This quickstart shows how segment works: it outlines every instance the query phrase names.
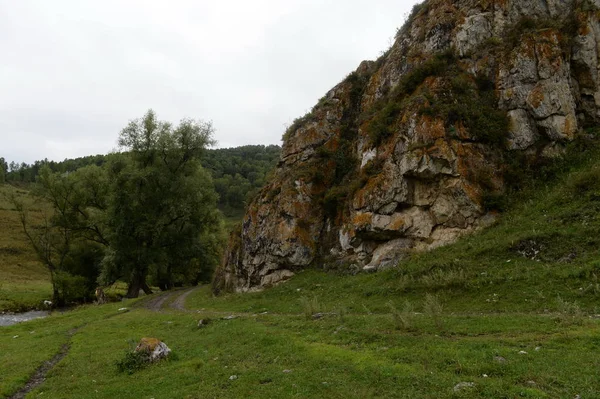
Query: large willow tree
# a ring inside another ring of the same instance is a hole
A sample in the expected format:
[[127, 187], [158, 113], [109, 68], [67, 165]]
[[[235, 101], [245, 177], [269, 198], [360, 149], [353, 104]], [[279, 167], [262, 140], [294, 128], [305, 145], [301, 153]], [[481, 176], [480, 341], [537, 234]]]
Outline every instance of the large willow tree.
[[132, 121], [120, 132], [119, 143], [125, 154], [109, 165], [109, 177], [113, 184], [112, 193], [107, 212], [109, 227], [109, 248], [103, 263], [102, 279], [106, 282], [122, 279], [128, 281], [128, 297], [137, 297], [140, 290], [151, 293], [148, 283], [148, 277], [162, 289], [171, 288], [176, 280], [197, 282], [199, 275], [214, 267], [217, 262], [222, 228], [220, 215], [216, 208], [217, 198], [210, 176], [200, 165], [199, 159], [204, 149], [213, 142], [213, 129], [210, 123], [185, 119], [176, 127], [166, 122], [159, 121], [153, 111], [148, 111], [142, 119]]

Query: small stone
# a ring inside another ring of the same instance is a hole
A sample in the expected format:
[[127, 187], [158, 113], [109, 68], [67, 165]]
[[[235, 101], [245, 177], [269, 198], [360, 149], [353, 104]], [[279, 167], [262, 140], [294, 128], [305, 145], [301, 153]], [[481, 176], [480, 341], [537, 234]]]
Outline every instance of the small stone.
[[232, 320], [237, 318], [239, 317], [234, 315], [230, 315], [222, 318], [224, 319], [222, 320]]
[[13, 339], [15, 339], [19, 337], [19, 335], [15, 335], [14, 337], [13, 335]]
[[522, 350], [518, 352], [520, 355], [525, 355], [529, 353], [527, 352]]
[[526, 382], [527, 385], [533, 387], [537, 385], [535, 381], [531, 380], [530, 380]]
[[292, 371], [293, 370], [286, 369], [282, 371], [284, 372], [282, 373], [291, 373]]
[[316, 313], [312, 315], [312, 319], [315, 320], [322, 318], [325, 315], [322, 313]]
[[236, 375], [231, 375], [229, 378], [229, 380], [237, 380], [238, 378], [238, 376]]
[[507, 361], [504, 357], [500, 356], [494, 356], [494, 361], [496, 361], [498, 363], [503, 364], [507, 362]]
[[488, 378], [489, 376], [486, 374], [482, 374], [483, 379], [484, 378]]
[[541, 349], [542, 348], [538, 346], [537, 348], [536, 346], [534, 350], [536, 351], [540, 351]]
[[125, 307], [121, 307], [123, 308], [119, 308], [118, 311], [126, 311], [129, 309]]
[[457, 384], [453, 387], [454, 392], [458, 392], [465, 389], [469, 388], [473, 388], [475, 385], [475, 383], [471, 382], [461, 382]]
[[206, 326], [210, 323], [210, 319], [206, 318], [208, 319], [200, 319], [197, 324], [198, 329], [199, 328], [202, 328]]

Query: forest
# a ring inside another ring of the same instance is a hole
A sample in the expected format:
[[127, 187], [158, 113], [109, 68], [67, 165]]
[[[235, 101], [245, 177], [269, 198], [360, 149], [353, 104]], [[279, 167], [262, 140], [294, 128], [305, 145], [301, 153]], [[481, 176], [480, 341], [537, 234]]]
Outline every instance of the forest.
[[[281, 147], [276, 145], [248, 145], [232, 148], [204, 149], [200, 155], [200, 161], [202, 165], [210, 174], [219, 197], [218, 202], [218, 208], [229, 218], [241, 218], [246, 203], [263, 185], [267, 176], [274, 167], [280, 156]], [[104, 155], [99, 154], [58, 161], [45, 159], [36, 161], [31, 164], [12, 162], [8, 163], [4, 158], [0, 156], [0, 182], [7, 182], [18, 185], [27, 185], [36, 181], [39, 177], [41, 169], [46, 165], [52, 173], [71, 173], [83, 167], [93, 165], [100, 167], [107, 163], [115, 154]]]
[[23, 230], [38, 259], [48, 270], [53, 289], [52, 300], [55, 306], [63, 306], [69, 303], [92, 300], [96, 287], [110, 286], [119, 281], [127, 284], [127, 297], [137, 297], [141, 291], [152, 293], [151, 286], [166, 290], [178, 286], [210, 281], [214, 269], [220, 261], [227, 234], [223, 215], [229, 223], [241, 217], [247, 199], [260, 188], [279, 156], [280, 148], [276, 146], [249, 146], [226, 149], [208, 149], [215, 145], [214, 130], [210, 123], [186, 118], [177, 126], [159, 119], [150, 109], [142, 118], [131, 121], [119, 134], [119, 151], [106, 155], [89, 156], [57, 162], [46, 160], [18, 164], [0, 159], [1, 181], [27, 190], [44, 209], [36, 211], [15, 195], [7, 199], [18, 213]]

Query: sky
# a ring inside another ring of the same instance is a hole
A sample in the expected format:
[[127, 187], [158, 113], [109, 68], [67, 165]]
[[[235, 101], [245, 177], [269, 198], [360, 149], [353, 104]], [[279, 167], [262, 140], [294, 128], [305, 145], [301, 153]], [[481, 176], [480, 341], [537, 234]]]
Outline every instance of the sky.
[[139, 118], [151, 107], [160, 119], [176, 123], [184, 117], [212, 121], [218, 148], [251, 144], [279, 144], [286, 126], [305, 113], [330, 89], [366, 59], [375, 59], [390, 46], [396, 31], [404, 22], [415, 0], [221, 0], [217, 1], [155, 0], [0, 0], [0, 138], [0, 156], [10, 161], [30, 163], [39, 159], [58, 160], [115, 151], [119, 132], [130, 120]]

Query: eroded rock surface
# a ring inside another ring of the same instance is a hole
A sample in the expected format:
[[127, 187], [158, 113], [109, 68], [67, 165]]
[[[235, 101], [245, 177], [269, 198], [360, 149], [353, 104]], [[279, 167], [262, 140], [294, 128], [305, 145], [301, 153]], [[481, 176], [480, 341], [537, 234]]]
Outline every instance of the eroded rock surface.
[[455, 241], [458, 237], [490, 223], [494, 216], [483, 206], [485, 197], [504, 191], [504, 173], [511, 158], [523, 155], [530, 158], [560, 155], [560, 149], [584, 127], [600, 121], [599, 61], [600, 45], [599, 0], [503, 0], [430, 0], [419, 6], [397, 36], [394, 44], [378, 61], [366, 61], [321, 99], [309, 114], [297, 120], [285, 133], [282, 156], [271, 180], [250, 205], [240, 230], [233, 234], [223, 264], [216, 274], [215, 290], [249, 291], [272, 285], [315, 263], [373, 270], [389, 267], [414, 250], [425, 250]]

